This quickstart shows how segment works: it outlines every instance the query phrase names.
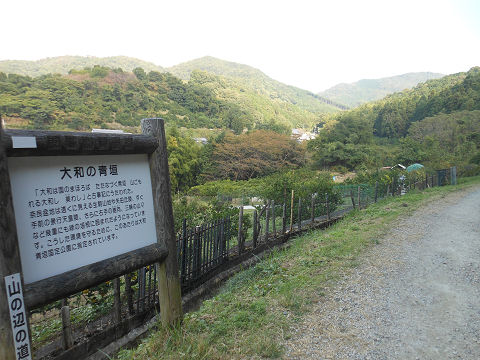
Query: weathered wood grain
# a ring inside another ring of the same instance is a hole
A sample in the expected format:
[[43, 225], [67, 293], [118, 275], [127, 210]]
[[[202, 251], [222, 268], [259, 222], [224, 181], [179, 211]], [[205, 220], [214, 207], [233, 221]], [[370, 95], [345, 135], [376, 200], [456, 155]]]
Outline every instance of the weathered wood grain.
[[116, 278], [112, 280], [113, 290], [114, 299], [113, 314], [113, 318], [114, 322], [118, 324], [121, 320], [121, 304], [120, 283], [120, 278]]
[[154, 118], [156, 119], [144, 119], [141, 121], [142, 133], [148, 136], [152, 136], [157, 139], [159, 146], [155, 151], [149, 155], [150, 170], [152, 183], [152, 191], [154, 203], [155, 215], [155, 221], [157, 233], [157, 240], [159, 244], [163, 244], [168, 250], [170, 255], [163, 263], [159, 265], [157, 273], [159, 285], [159, 298], [161, 313], [161, 320], [164, 325], [172, 324], [182, 319], [183, 315], [181, 301], [181, 287], [178, 267], [176, 243], [172, 205], [170, 179], [169, 174], [165, 132], [163, 119]]
[[61, 310], [62, 326], [62, 344], [64, 351], [73, 347], [74, 342], [71, 324], [70, 313], [70, 309], [68, 305], [64, 305], [66, 306], [62, 306]]
[[9, 360], [16, 359], [16, 354], [13, 342], [13, 336], [10, 323], [10, 317], [4, 277], [16, 273], [21, 273], [21, 267], [16, 227], [7, 162], [6, 149], [6, 142], [7, 138], [0, 126], [0, 359]]
[[87, 288], [92, 287], [139, 268], [143, 266], [164, 260], [167, 256], [168, 252], [164, 246], [155, 244], [145, 247], [101, 261], [61, 274], [30, 284], [25, 285], [25, 291], [24, 295], [26, 305], [31, 309], [68, 296]]
[[[45, 131], [33, 130], [5, 130], [5, 144], [7, 156], [12, 157], [39, 156], [72, 155], [105, 155], [153, 153], [158, 146], [157, 140], [151, 136], [142, 135], [124, 134], [89, 133], [81, 132]], [[36, 148], [13, 148], [12, 136], [27, 137], [35, 137], [36, 141]]]

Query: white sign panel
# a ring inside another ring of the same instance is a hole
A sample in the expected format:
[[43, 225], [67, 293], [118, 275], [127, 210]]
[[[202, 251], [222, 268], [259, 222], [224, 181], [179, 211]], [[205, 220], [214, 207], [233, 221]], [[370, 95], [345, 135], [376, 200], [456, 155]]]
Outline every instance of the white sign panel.
[[146, 154], [132, 155], [54, 156], [36, 157], [9, 157], [8, 162], [24, 281], [28, 284], [137, 249], [156, 243], [156, 235], [149, 165]]
[[35, 148], [37, 147], [36, 142], [36, 138], [34, 137], [26, 137], [12, 136], [12, 147], [15, 148]]
[[7, 299], [9, 307], [10, 316], [16, 359], [26, 359], [31, 360], [31, 349], [29, 340], [27, 320], [22, 289], [20, 274], [16, 272], [16, 274], [9, 275], [4, 278], [6, 287]]

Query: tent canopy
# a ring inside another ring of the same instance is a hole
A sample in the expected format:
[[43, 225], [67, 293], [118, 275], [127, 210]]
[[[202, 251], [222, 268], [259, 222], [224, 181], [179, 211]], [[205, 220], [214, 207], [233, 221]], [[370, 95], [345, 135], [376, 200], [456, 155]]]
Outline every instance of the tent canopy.
[[411, 165], [406, 168], [407, 171], [410, 172], [416, 170], [418, 170], [424, 168], [423, 164], [415, 163]]

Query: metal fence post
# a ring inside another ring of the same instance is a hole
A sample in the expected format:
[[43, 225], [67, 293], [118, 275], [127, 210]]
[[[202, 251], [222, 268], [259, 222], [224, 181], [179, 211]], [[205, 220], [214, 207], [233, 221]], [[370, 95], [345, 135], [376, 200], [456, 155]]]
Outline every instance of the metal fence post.
[[271, 202], [272, 220], [272, 230], [273, 236], [275, 239], [276, 235], [276, 223], [275, 206], [275, 202], [273, 199]]
[[270, 208], [271, 202], [269, 199], [267, 202], [265, 214], [266, 215], [265, 232], [265, 238], [266, 242], [268, 240], [269, 232], [270, 213]]
[[357, 200], [358, 208], [359, 209], [361, 209], [361, 188], [362, 187], [358, 186], [357, 190], [357, 194], [358, 202]]
[[258, 215], [257, 210], [254, 210], [253, 217], [253, 248], [255, 249], [257, 246], [257, 241], [258, 235], [257, 230], [258, 224], [257, 226], [258, 220]]
[[243, 205], [241, 205], [239, 209], [239, 216], [238, 231], [237, 240], [238, 244], [239, 254], [242, 254], [244, 250], [244, 240], [242, 227], [243, 219]]
[[184, 218], [182, 224], [181, 249], [182, 247], [181, 268], [181, 282], [184, 282], [186, 277], [186, 271], [187, 253], [188, 249], [187, 228], [187, 222], [186, 218]]
[[315, 207], [314, 200], [315, 198], [313, 193], [311, 196], [311, 220], [312, 226], [315, 220]]
[[302, 202], [300, 197], [299, 196], [298, 209], [298, 230], [301, 230], [301, 224], [302, 226], [301, 221], [302, 223], [301, 210]]
[[327, 220], [330, 220], [330, 215], [329, 204], [328, 193], [325, 194], [326, 202], [326, 212]]
[[290, 232], [294, 231], [293, 230], [293, 220], [294, 202], [294, 191], [292, 188], [291, 197], [291, 201], [290, 218]]

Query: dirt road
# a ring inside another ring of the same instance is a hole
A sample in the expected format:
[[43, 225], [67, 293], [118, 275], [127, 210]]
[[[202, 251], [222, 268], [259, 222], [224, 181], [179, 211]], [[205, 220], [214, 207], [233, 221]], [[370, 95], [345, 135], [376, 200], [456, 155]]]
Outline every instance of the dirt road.
[[467, 191], [452, 193], [444, 198], [416, 211], [412, 216], [401, 220], [388, 236], [380, 240], [380, 244], [372, 248], [360, 259], [361, 265], [328, 292], [327, 296], [314, 306], [314, 311], [295, 329], [293, 337], [285, 343], [286, 352], [284, 357], [288, 359], [480, 359], [480, 187]]

